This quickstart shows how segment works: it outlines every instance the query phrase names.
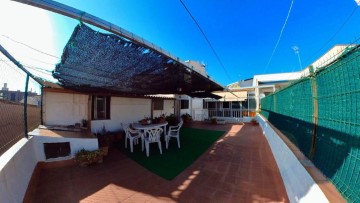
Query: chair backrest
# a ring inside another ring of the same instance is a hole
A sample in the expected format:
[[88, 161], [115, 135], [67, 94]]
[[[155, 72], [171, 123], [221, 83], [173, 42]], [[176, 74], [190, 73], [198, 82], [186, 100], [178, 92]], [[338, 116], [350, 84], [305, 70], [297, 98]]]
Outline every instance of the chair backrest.
[[147, 129], [145, 132], [145, 134], [149, 142], [158, 142], [160, 140], [160, 136], [163, 131], [163, 129], [161, 128], [155, 128], [153, 129]]
[[126, 132], [130, 125], [129, 123], [121, 123], [121, 125], [122, 129]]
[[179, 131], [181, 127], [182, 127], [183, 123], [183, 121], [182, 120], [181, 120], [178, 125], [177, 124]]
[[124, 131], [126, 135], [126, 137], [131, 137], [135, 135], [133, 134], [137, 135], [140, 135], [141, 132], [138, 130], [134, 130], [130, 128], [131, 124], [125, 124], [123, 123], [121, 124]]
[[172, 131], [180, 131], [181, 126], [182, 128], [183, 123], [182, 119], [176, 126], [170, 126], [169, 130], [170, 129]]

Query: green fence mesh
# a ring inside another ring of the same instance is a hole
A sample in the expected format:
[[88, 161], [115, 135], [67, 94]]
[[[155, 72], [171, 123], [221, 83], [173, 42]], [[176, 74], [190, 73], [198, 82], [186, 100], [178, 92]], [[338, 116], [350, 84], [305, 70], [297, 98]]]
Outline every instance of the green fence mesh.
[[[27, 136], [26, 133], [31, 131], [36, 128], [41, 124], [41, 85], [33, 79], [30, 78], [27, 83], [27, 73], [17, 67], [7, 56], [0, 52], [0, 126], [0, 157], [2, 155], [21, 139]], [[26, 92], [26, 84], [28, 84], [28, 89]], [[24, 104], [26, 100], [27, 105]]]
[[304, 154], [309, 155], [310, 151], [312, 136], [313, 103], [312, 98], [311, 84], [311, 80], [308, 78], [302, 80], [297, 83], [270, 96], [263, 99], [261, 104], [262, 106], [262, 114], [275, 126], [280, 130], [294, 143], [295, 143]]
[[[297, 82], [282, 90], [263, 98], [261, 102], [262, 114], [276, 127], [292, 140], [307, 157], [311, 158], [310, 153], [314, 149], [313, 162], [334, 184], [343, 196], [350, 202], [360, 202], [360, 45], [342, 55], [334, 62], [316, 73], [312, 78], [308, 77]], [[315, 145], [312, 150], [312, 140], [314, 123], [314, 115], [316, 115], [316, 109], [314, 109], [314, 101], [318, 106], [318, 123], [315, 136]], [[316, 93], [311, 90], [316, 86]]]

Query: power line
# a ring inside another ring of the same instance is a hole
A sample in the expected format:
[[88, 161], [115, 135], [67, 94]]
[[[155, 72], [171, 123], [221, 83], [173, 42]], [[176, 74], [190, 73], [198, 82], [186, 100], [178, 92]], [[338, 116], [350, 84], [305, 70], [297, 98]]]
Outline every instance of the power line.
[[227, 76], [231, 81], [233, 81], [229, 74], [228, 73], [225, 67], [217, 53], [212, 45], [210, 41], [203, 30], [202, 29], [199, 24], [191, 13], [190, 11], [183, 2], [182, 0], [180, 0], [180, 1], [183, 6], [194, 22], [200, 31], [210, 47], [215, 56], [219, 63], [222, 68]]
[[321, 48], [320, 48], [315, 52], [313, 53], [315, 54], [310, 55], [310, 57], [305, 61], [308, 61], [309, 60], [311, 56], [313, 56], [319, 53], [328, 43], [332, 41], [335, 37], [343, 28], [351, 18], [358, 8], [360, 6], [356, 6], [351, 13], [347, 18], [341, 25], [335, 33], [331, 36], [327, 42], [322, 45]]
[[57, 64], [55, 63], [46, 62], [35, 58], [30, 57], [32, 58], [29, 59], [31, 59], [38, 62], [49, 65], [55, 66]]
[[45, 73], [52, 74], [52, 71], [48, 70], [46, 70], [46, 69], [31, 65], [27, 64], [23, 64], [25, 68], [26, 67], [34, 70], [37, 70]]
[[264, 74], [267, 71], [268, 67], [270, 64], [275, 53], [282, 36], [283, 32], [285, 28], [289, 17], [293, 6], [294, 0], [292, 0], [290, 7], [288, 11], [288, 13], [284, 23], [280, 32], [280, 34], [277, 41], [275, 46], [273, 50], [269, 60], [263, 72]]
[[2, 34], [0, 34], [1, 36], [10, 40], [16, 43], [20, 44], [29, 48], [40, 53], [53, 57], [57, 59], [61, 59], [59, 57], [52, 55], [37, 49], [30, 46], [26, 44], [15, 40], [9, 37]]

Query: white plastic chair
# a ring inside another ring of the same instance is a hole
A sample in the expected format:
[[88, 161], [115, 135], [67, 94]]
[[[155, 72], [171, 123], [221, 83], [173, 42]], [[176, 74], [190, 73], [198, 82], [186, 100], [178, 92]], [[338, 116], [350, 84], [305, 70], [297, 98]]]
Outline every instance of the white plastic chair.
[[125, 148], [127, 148], [127, 141], [129, 138], [130, 149], [132, 153], [133, 151], [133, 146], [134, 144], [138, 144], [138, 139], [142, 137], [142, 135], [141, 131], [137, 130], [131, 129], [129, 124], [122, 124], [123, 129], [125, 132]]
[[183, 122], [182, 120], [178, 125], [174, 126], [170, 126], [169, 129], [168, 133], [165, 135], [166, 149], [168, 149], [168, 144], [171, 138], [174, 137], [172, 138], [177, 138], [178, 146], [179, 149], [180, 147], [180, 136], [179, 134], [181, 126], [182, 128]]
[[162, 132], [163, 132], [163, 129], [159, 127], [160, 128], [156, 128], [150, 129], [145, 130], [144, 137], [142, 141], [142, 146], [143, 146], [145, 142], [146, 154], [148, 158], [149, 156], [149, 148], [150, 143], [158, 143], [159, 151], [160, 149], [160, 154], [162, 154], [162, 150], [160, 137]]

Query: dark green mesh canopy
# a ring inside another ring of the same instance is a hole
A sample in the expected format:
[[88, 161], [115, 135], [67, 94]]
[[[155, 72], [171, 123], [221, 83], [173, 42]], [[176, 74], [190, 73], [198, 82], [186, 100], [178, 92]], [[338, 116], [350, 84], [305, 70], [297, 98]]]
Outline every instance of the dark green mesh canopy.
[[152, 94], [161, 94], [178, 93], [185, 94], [198, 91], [207, 92], [215, 91], [224, 89], [220, 85], [211, 80], [206, 76], [199, 73], [180, 62], [172, 59], [165, 55], [142, 45], [112, 34], [106, 34], [100, 33], [83, 24], [79, 24], [75, 29], [64, 50], [61, 61], [56, 67], [53, 76], [58, 79], [62, 86], [84, 92], [100, 93], [113, 93], [137, 95]]

